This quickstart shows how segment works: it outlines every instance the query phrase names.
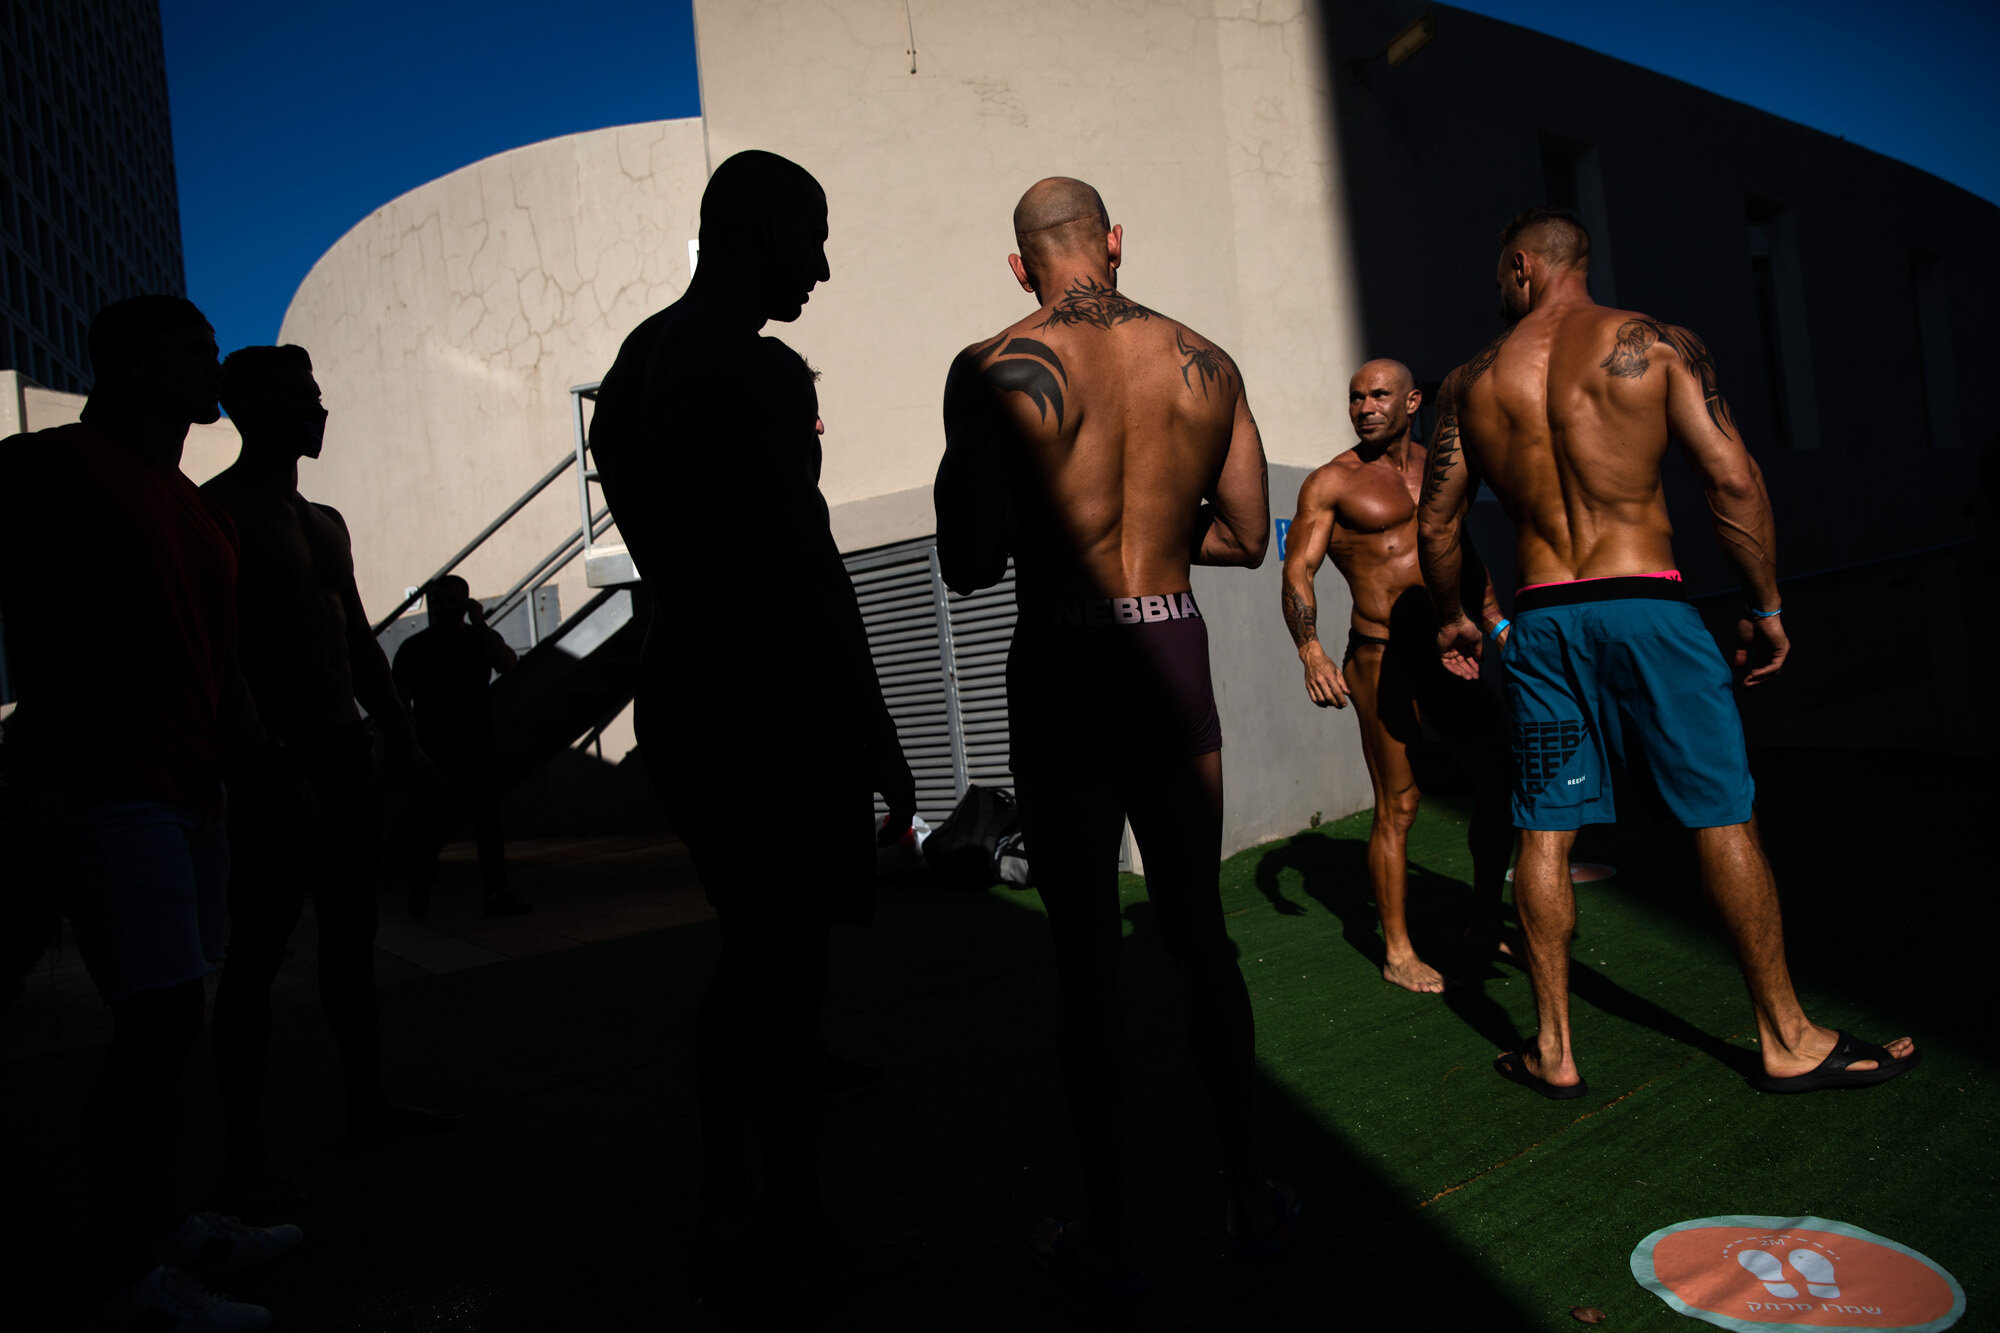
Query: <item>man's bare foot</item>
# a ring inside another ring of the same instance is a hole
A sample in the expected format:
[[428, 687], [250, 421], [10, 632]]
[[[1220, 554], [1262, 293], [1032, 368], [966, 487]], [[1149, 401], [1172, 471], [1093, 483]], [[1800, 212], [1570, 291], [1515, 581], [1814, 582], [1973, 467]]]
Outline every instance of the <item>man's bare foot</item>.
[[350, 1108], [348, 1119], [349, 1134], [354, 1138], [377, 1139], [417, 1135], [458, 1129], [464, 1124], [464, 1115], [454, 1111], [406, 1105], [386, 1100], [371, 1106]]
[[1535, 1041], [1531, 1040], [1518, 1050], [1501, 1052], [1495, 1057], [1494, 1068], [1503, 1077], [1552, 1100], [1570, 1100], [1586, 1095], [1589, 1089], [1577, 1069], [1573, 1057], [1567, 1056], [1560, 1060], [1544, 1060]]
[[1384, 980], [1416, 993], [1442, 993], [1447, 987], [1446, 979], [1437, 970], [1412, 954], [1401, 960], [1392, 959], [1385, 964], [1381, 972]]
[[291, 1209], [311, 1201], [308, 1192], [296, 1181], [265, 1165], [260, 1167], [248, 1166], [229, 1166], [224, 1168], [215, 1190], [216, 1203], [232, 1210], [247, 1212]]
[[1469, 925], [1462, 938], [1468, 950], [1475, 953], [1490, 953], [1515, 961], [1526, 960], [1525, 939], [1519, 930], [1498, 926], [1488, 927]]
[[1763, 1072], [1749, 1080], [1760, 1090], [1770, 1092], [1803, 1092], [1837, 1088], [1872, 1086], [1900, 1075], [1915, 1064], [1920, 1056], [1912, 1039], [1905, 1036], [1879, 1046], [1842, 1031], [1811, 1025], [1798, 1040], [1788, 1045], [1770, 1041], [1762, 1043]]

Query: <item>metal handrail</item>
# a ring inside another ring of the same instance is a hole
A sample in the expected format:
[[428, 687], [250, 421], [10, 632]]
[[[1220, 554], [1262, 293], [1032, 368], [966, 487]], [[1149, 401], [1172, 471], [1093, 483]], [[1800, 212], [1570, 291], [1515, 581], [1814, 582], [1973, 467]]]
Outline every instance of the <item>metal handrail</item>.
[[[544, 586], [581, 554], [589, 549], [583, 528], [578, 527], [503, 595], [488, 614], [489, 619], [497, 623]], [[607, 506], [592, 516], [591, 537], [595, 537], [613, 525]], [[540, 640], [538, 617], [531, 608], [528, 619], [530, 647], [538, 645]]]
[[[494, 621], [502, 618], [541, 588], [580, 554], [588, 558], [595, 540], [613, 525], [608, 506], [592, 511], [588, 486], [599, 479], [596, 471], [588, 466], [588, 441], [582, 406], [585, 398], [595, 401], [601, 381], [571, 387], [574, 441], [572, 450], [385, 616], [371, 628], [379, 637], [423, 596], [425, 586], [450, 573], [568, 469], [576, 468], [580, 524], [571, 534], [502, 595], [489, 615]], [[531, 647], [540, 641], [538, 617], [529, 609], [529, 638]]]
[[532, 500], [577, 462], [577, 457], [566, 454], [560, 462], [535, 483], [456, 554], [415, 589], [385, 617], [373, 626], [373, 634], [379, 636], [423, 596], [423, 589], [438, 578], [450, 573]]
[[595, 402], [602, 381], [572, 386], [571, 390], [574, 443], [574, 461], [577, 468], [577, 475], [580, 518], [585, 525], [591, 522], [591, 509], [588, 488], [590, 482], [597, 480], [597, 473], [587, 465], [587, 432], [583, 418], [582, 403], [587, 398]]

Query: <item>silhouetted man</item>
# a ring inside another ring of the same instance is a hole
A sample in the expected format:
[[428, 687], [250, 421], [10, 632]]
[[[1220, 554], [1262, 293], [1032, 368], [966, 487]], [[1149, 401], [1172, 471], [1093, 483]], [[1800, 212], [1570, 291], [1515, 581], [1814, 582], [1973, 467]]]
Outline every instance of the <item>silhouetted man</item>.
[[446, 809], [436, 814], [419, 855], [407, 901], [412, 915], [421, 918], [428, 912], [431, 884], [442, 847], [469, 812], [474, 824], [487, 916], [525, 913], [533, 906], [507, 892], [499, 788], [494, 769], [494, 720], [490, 686], [495, 673], [505, 674], [517, 664], [517, 654], [485, 620], [484, 607], [471, 596], [465, 579], [449, 573], [436, 579], [424, 590], [428, 624], [399, 646], [393, 669], [396, 682], [411, 709], [422, 748], [440, 768], [448, 788]]
[[1780, 613], [1772, 513], [1761, 472], [1738, 434], [1705, 345], [1691, 332], [1637, 312], [1597, 307], [1586, 290], [1590, 238], [1570, 213], [1538, 208], [1517, 216], [1503, 232], [1496, 276], [1507, 330], [1446, 380], [1420, 510], [1421, 561], [1440, 624], [1436, 643], [1448, 669], [1473, 676], [1483, 639], [1461, 603], [1462, 521], [1478, 478], [1490, 484], [1516, 525], [1519, 589], [1512, 626], [1499, 636], [1513, 722], [1513, 819], [1523, 832], [1513, 894], [1526, 939], [1539, 1023], [1536, 1040], [1495, 1060], [1500, 1073], [1548, 1097], [1573, 1098], [1586, 1092], [1571, 1050], [1566, 976], [1576, 906], [1567, 861], [1578, 827], [1615, 819], [1609, 764], [1624, 761], [1695, 838], [1702, 882], [1731, 936], [1754, 1008], [1763, 1072], [1751, 1080], [1761, 1091], [1792, 1092], [1880, 1083], [1908, 1069], [1918, 1056], [1908, 1037], [1881, 1047], [1810, 1022], [1788, 978], [1776, 884], [1757, 834], [1742, 731], [1726, 664], [1682, 589], [1659, 472], [1669, 441], [1677, 443], [1704, 488], [1720, 545], [1739, 577], [1747, 602], [1733, 659], [1752, 688], [1777, 675], [1790, 649]]
[[282, 757], [269, 750], [235, 664], [237, 544], [231, 520], [178, 470], [188, 426], [217, 420], [218, 367], [213, 333], [198, 309], [183, 299], [149, 295], [113, 303], [94, 318], [87, 337], [96, 380], [78, 424], [0, 440], [0, 600], [20, 703], [7, 739], [46, 825], [80, 956], [114, 1018], [111, 1043], [83, 1120], [98, 1321], [109, 1327], [262, 1329], [269, 1312], [208, 1293], [186, 1272], [225, 1272], [276, 1256], [299, 1242], [297, 1227], [253, 1228], [210, 1214], [189, 1215], [178, 1199], [183, 1070], [203, 1022], [204, 979], [222, 957], [229, 858], [223, 782], [295, 793]]
[[1008, 665], [1011, 761], [1021, 795], [1023, 829], [1054, 936], [1061, 998], [1057, 1047], [1085, 1176], [1085, 1215], [1065, 1223], [1045, 1222], [1030, 1246], [1040, 1263], [1092, 1290], [1125, 1294], [1145, 1287], [1129, 1252], [1117, 1133], [1126, 1075], [1115, 975], [1121, 935], [1115, 862], [1127, 817], [1145, 858], [1148, 892], [1183, 984], [1189, 1032], [1220, 1130], [1231, 1252], [1248, 1258], [1289, 1242], [1298, 1199], [1260, 1174], [1253, 1136], [1254, 1030], [1248, 996], [1223, 924], [1218, 885], [1223, 799], [1219, 728], [1209, 671], [1206, 625], [1190, 590], [1189, 564], [1258, 566], [1269, 538], [1268, 486], [1262, 446], [1236, 365], [1217, 345], [1116, 290], [1123, 228], [1111, 225], [1096, 191], [1080, 181], [1052, 177], [1030, 188], [1013, 213], [1019, 251], [1008, 264], [1039, 309], [956, 358], [945, 388], [946, 451], [936, 480], [939, 554], [947, 584], [962, 593], [999, 582], [1013, 554], [1019, 613]]
[[[697, 1020], [697, 1063], [704, 1157], [701, 1239], [711, 1255], [744, 1232], [752, 1201], [746, 1139], [753, 1124], [762, 1142], [768, 1193], [765, 1242], [801, 1283], [883, 1271], [902, 1256], [828, 1216], [819, 1188], [818, 1122], [825, 1067], [820, 1021], [830, 924], [870, 920], [874, 861], [871, 791], [884, 795], [898, 836], [914, 814], [914, 785], [879, 688], [854, 592], [834, 542], [822, 494], [814, 373], [785, 343], [758, 335], [767, 320], [796, 320], [816, 283], [828, 280], [826, 198], [814, 178], [789, 160], [756, 151], [734, 155], [717, 168], [701, 200], [700, 265], [685, 296], [629, 335], [600, 390], [590, 441], [617, 524], [654, 598], [637, 699], [636, 728], [653, 780], [716, 909], [722, 952]], [[771, 804], [788, 775], [805, 775], [794, 800]]]
[[[1304, 668], [1307, 693], [1316, 706], [1342, 708], [1353, 698], [1375, 801], [1368, 851], [1369, 875], [1386, 943], [1383, 979], [1412, 991], [1434, 993], [1445, 989], [1445, 977], [1418, 956], [1406, 926], [1407, 838], [1419, 810], [1421, 794], [1409, 754], [1421, 742], [1423, 720], [1437, 728], [1476, 782], [1477, 795], [1467, 836], [1474, 863], [1474, 907], [1464, 938], [1473, 949], [1512, 953], [1501, 926], [1501, 898], [1513, 840], [1506, 805], [1505, 744], [1497, 702], [1483, 685], [1445, 672], [1435, 654], [1436, 625], [1417, 561], [1416, 503], [1427, 451], [1412, 437], [1411, 416], [1422, 400], [1406, 366], [1391, 360], [1371, 360], [1349, 382], [1348, 409], [1359, 443], [1313, 472], [1302, 486], [1284, 560], [1283, 611]], [[1352, 616], [1343, 659], [1336, 666], [1318, 639], [1313, 579], [1328, 554], [1351, 588]], [[1473, 554], [1464, 567], [1466, 597], [1488, 627], [1502, 621], [1485, 568]]]
[[297, 1186], [272, 1172], [259, 1114], [271, 1028], [270, 992], [308, 893], [315, 908], [319, 997], [343, 1067], [349, 1129], [361, 1137], [449, 1126], [461, 1117], [392, 1103], [383, 1087], [373, 965], [377, 912], [375, 863], [380, 821], [370, 735], [356, 707], [357, 698], [384, 733], [397, 763], [419, 762], [412, 731], [356, 589], [349, 532], [338, 510], [306, 500], [297, 490], [299, 459], [320, 457], [326, 415], [305, 349], [286, 346], [240, 348], [224, 364], [221, 399], [243, 439], [238, 460], [201, 489], [232, 518], [242, 547], [237, 591], [242, 669], [265, 728], [284, 744], [311, 791], [308, 809], [271, 801], [271, 793], [252, 785], [236, 792], [231, 814], [230, 946], [214, 1008], [214, 1052], [229, 1141], [223, 1189], [250, 1200], [295, 1195]]

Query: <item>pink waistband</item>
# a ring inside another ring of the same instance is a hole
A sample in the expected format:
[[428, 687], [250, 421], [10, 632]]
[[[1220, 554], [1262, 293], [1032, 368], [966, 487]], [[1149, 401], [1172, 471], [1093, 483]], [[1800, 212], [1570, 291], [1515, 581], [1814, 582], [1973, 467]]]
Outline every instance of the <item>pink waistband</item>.
[[1592, 582], [1614, 577], [1632, 577], [1655, 578], [1678, 582], [1682, 581], [1682, 576], [1677, 569], [1626, 576], [1600, 576], [1584, 579], [1555, 581], [1521, 586], [1517, 589], [1517, 593], [1534, 589], [1552, 587], [1575, 583]]

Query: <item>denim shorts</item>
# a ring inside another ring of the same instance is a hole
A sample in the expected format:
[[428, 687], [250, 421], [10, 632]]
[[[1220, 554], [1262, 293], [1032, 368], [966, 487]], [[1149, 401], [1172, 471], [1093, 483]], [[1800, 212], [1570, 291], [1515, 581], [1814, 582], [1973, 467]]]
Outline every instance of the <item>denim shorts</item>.
[[229, 851], [225, 820], [173, 804], [153, 801], [116, 801], [57, 808], [49, 825], [55, 861], [64, 873], [64, 905], [85, 967], [105, 1003], [206, 977], [220, 964], [225, 947]]

